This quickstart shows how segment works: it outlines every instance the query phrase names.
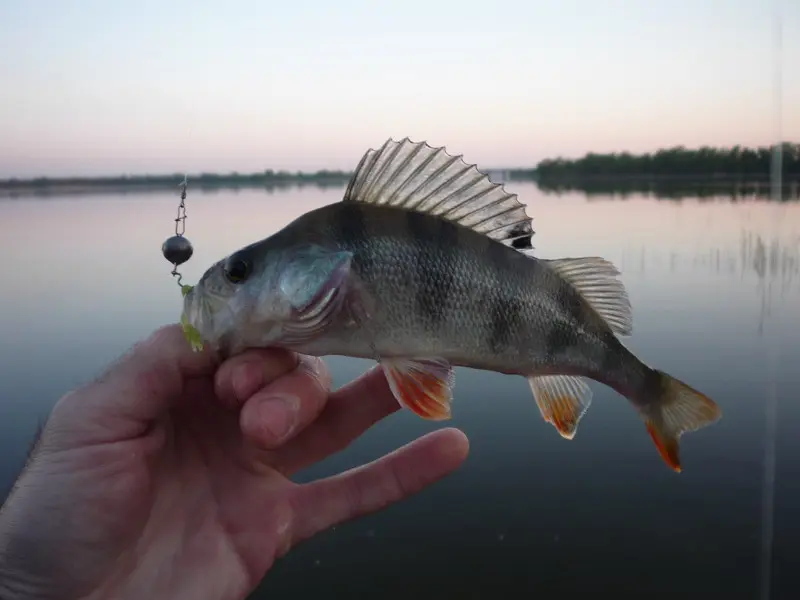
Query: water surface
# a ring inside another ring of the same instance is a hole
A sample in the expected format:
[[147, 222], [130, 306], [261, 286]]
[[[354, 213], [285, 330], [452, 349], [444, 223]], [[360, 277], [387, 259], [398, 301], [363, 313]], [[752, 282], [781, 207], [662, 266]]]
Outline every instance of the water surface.
[[[613, 391], [594, 384], [594, 402], [573, 442], [564, 441], [540, 417], [523, 378], [458, 369], [453, 424], [471, 437], [471, 456], [458, 473], [404, 503], [367, 518], [341, 526], [296, 548], [271, 571], [258, 594], [265, 598], [346, 597], [409, 598], [581, 597], [604, 594], [617, 598], [754, 598], [759, 590], [762, 486], [766, 400], [772, 392], [779, 398], [773, 598], [794, 598], [799, 585], [800, 493], [800, 439], [797, 434], [800, 345], [800, 204], [718, 199], [669, 201], [633, 195], [621, 200], [608, 196], [544, 195], [531, 183], [512, 183], [534, 218], [536, 252], [543, 257], [601, 255], [620, 266], [634, 309], [634, 335], [625, 342], [647, 362], [690, 383], [717, 400], [725, 413], [722, 422], [682, 438], [683, 474], [677, 475], [664, 467], [634, 410]], [[37, 422], [63, 393], [98, 374], [105, 364], [156, 327], [178, 318], [181, 298], [160, 251], [161, 242], [172, 232], [177, 196], [153, 193], [0, 201], [0, 302], [0, 489], [7, 490], [21, 466]], [[195, 255], [183, 270], [187, 282], [194, 282], [211, 262], [239, 247], [271, 233], [302, 212], [339, 199], [343, 189], [302, 188], [267, 192], [255, 190], [188, 194], [187, 236], [195, 245]], [[379, 424], [342, 453], [301, 474], [301, 480], [319, 477], [368, 461], [438, 426], [401, 411]], [[329, 360], [337, 387], [366, 369], [367, 361], [333, 358]]]

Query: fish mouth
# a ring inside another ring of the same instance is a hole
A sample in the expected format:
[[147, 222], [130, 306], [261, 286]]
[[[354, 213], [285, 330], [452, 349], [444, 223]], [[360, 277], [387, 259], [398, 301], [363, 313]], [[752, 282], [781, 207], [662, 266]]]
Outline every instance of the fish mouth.
[[183, 319], [196, 330], [203, 340], [213, 346], [217, 346], [221, 334], [219, 330], [221, 323], [220, 316], [228, 306], [224, 300], [199, 286], [195, 286], [184, 296]]

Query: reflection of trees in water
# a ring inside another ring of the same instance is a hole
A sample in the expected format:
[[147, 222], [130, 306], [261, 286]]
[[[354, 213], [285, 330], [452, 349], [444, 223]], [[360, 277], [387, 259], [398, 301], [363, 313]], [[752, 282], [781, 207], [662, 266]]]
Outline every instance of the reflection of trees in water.
[[[769, 236], [749, 230], [741, 230], [738, 253], [732, 248], [714, 248], [700, 254], [696, 254], [692, 260], [693, 267], [704, 267], [716, 274], [738, 275], [742, 281], [749, 275], [756, 275], [756, 289], [760, 296], [759, 335], [763, 334], [764, 325], [767, 318], [771, 316], [776, 300], [784, 304], [792, 295], [800, 296], [800, 235], [785, 234], [783, 235], [773, 234]], [[670, 265], [674, 271], [674, 260]]]
[[764, 322], [771, 315], [776, 292], [781, 300], [785, 300], [791, 293], [800, 273], [800, 235], [794, 235], [793, 239], [784, 240], [779, 237], [764, 238], [761, 234], [743, 230], [741, 234], [741, 273], [743, 277], [746, 269], [752, 270], [756, 274], [758, 281], [758, 289], [761, 296], [761, 307], [759, 323], [759, 334], [763, 334]]
[[[670, 272], [676, 272], [683, 262], [694, 268], [705, 268], [716, 274], [739, 275], [742, 279], [749, 273], [754, 274], [762, 285], [772, 282], [779, 283], [781, 291], [788, 292], [795, 286], [800, 292], [800, 234], [766, 237], [760, 233], [747, 230], [740, 232], [740, 242], [738, 251], [731, 247], [715, 247], [695, 252], [690, 258], [675, 250], [669, 254], [668, 265]], [[640, 271], [644, 273], [647, 263], [661, 263], [660, 257], [648, 252], [648, 248], [642, 247], [637, 250], [635, 259], [631, 261], [631, 256], [626, 257], [627, 262], [638, 266]]]
[[[140, 180], [125, 184], [117, 182], [106, 183], [105, 180], [88, 180], [88, 183], [66, 183], [50, 182], [43, 186], [23, 185], [11, 188], [0, 181], [0, 201], [22, 199], [58, 199], [63, 197], [100, 195], [137, 196], [151, 194], [156, 195], [175, 190], [176, 186], [172, 180], [151, 182], [144, 177]], [[288, 190], [310, 188], [325, 191], [335, 189], [344, 189], [348, 179], [332, 176], [327, 179], [321, 176], [307, 178], [267, 179], [239, 177], [233, 178], [207, 176], [203, 179], [190, 181], [193, 191], [206, 195], [218, 195], [234, 194], [247, 190], [262, 190], [268, 195], [280, 194]]]
[[750, 231], [742, 231], [741, 236], [741, 255], [742, 271], [749, 267], [754, 272], [762, 283], [766, 281], [779, 280], [783, 288], [791, 286], [795, 277], [800, 271], [800, 235], [795, 235], [793, 239], [783, 240], [777, 237], [766, 240], [761, 234]]
[[777, 232], [768, 234], [743, 228], [737, 248], [735, 243], [704, 249], [699, 249], [692, 253], [672, 251], [665, 257], [643, 246], [623, 257], [623, 272], [632, 270], [644, 274], [647, 269], [666, 268], [671, 274], [687, 270], [738, 279], [745, 285], [748, 278], [755, 279], [755, 289], [760, 297], [758, 333], [763, 335], [765, 323], [777, 305], [795, 306], [798, 314], [797, 323], [800, 324], [800, 234], [792, 231]]
[[[589, 200], [626, 200], [640, 198], [679, 202], [684, 200], [701, 201], [749, 202], [754, 201], [771, 201], [771, 190], [769, 181], [720, 179], [708, 178], [700, 180], [692, 178], [636, 179], [611, 178], [604, 180], [548, 182], [536, 182], [539, 191], [545, 194], [581, 193]], [[800, 202], [800, 183], [796, 179], [784, 182], [781, 197], [782, 202]]]
[[[696, 251], [689, 257], [685, 251], [675, 250], [670, 252], [665, 265], [658, 251], [644, 245], [632, 252], [623, 252], [623, 271], [632, 268], [642, 274], [650, 267], [666, 266], [669, 272], [674, 273], [687, 265], [691, 270], [706, 269], [716, 275], [737, 276], [743, 281], [748, 274], [755, 275], [757, 289], [761, 297], [759, 334], [763, 334], [764, 320], [771, 315], [776, 300], [787, 301], [796, 306], [800, 324], [800, 228], [793, 229], [790, 225], [781, 232], [779, 228], [771, 234], [745, 229], [741, 231], [739, 249], [733, 244]], [[536, 182], [541, 192], [558, 196], [576, 192], [583, 193], [588, 201], [638, 200], [649, 199], [680, 202], [686, 200], [696, 203], [715, 202], [729, 204], [771, 205], [777, 211], [800, 202], [800, 180], [794, 179], [784, 182], [780, 201], [772, 200], [770, 182], [707, 178], [701, 181], [690, 178], [667, 178], [660, 179], [638, 179], [610, 178], [606, 180], [559, 182], [555, 184]], [[791, 214], [784, 213], [776, 223], [793, 218]]]

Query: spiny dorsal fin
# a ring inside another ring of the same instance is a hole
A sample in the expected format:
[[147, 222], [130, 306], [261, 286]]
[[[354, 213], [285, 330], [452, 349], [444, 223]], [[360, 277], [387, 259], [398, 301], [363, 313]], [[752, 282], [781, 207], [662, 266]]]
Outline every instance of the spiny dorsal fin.
[[613, 332], [619, 335], [632, 335], [632, 310], [624, 284], [616, 278], [620, 273], [612, 263], [600, 257], [582, 257], [580, 258], [542, 259], [544, 263], [570, 283], [610, 326]]
[[530, 248], [530, 239], [533, 234], [531, 221], [517, 195], [507, 192], [501, 184], [494, 183], [473, 164], [466, 163], [461, 155], [452, 156], [442, 147], [434, 148], [425, 142], [415, 143], [406, 138], [401, 141], [387, 140], [379, 150], [370, 149], [362, 156], [342, 201], [391, 206], [434, 215], [474, 230], [514, 248]]

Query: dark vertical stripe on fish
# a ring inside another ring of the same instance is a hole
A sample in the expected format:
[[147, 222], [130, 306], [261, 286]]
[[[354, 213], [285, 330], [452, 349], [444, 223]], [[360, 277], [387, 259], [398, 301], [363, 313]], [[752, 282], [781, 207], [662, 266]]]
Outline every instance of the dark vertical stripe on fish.
[[579, 340], [574, 328], [584, 323], [587, 316], [587, 311], [580, 296], [569, 283], [560, 279], [557, 280], [558, 290], [556, 296], [567, 317], [566, 322], [553, 322], [545, 338], [545, 353], [553, 361], [572, 347]]
[[493, 267], [491, 271], [497, 279], [490, 292], [483, 297], [484, 305], [488, 311], [487, 334], [486, 342], [493, 353], [498, 354], [509, 348], [513, 335], [517, 329], [524, 326], [521, 315], [524, 307], [520, 299], [508, 296], [504, 291], [505, 287], [501, 284], [502, 274], [508, 272], [511, 261], [517, 258], [515, 252], [499, 242], [486, 238], [485, 255]]
[[548, 331], [545, 337], [544, 352], [548, 362], [556, 362], [559, 357], [570, 345], [567, 339], [567, 334], [569, 327], [562, 323], [556, 321], [551, 323]]
[[432, 326], [441, 324], [447, 317], [446, 307], [456, 285], [456, 264], [458, 248], [458, 233], [457, 226], [443, 219], [437, 219], [430, 216], [411, 211], [406, 211], [406, 222], [409, 234], [413, 240], [423, 242], [413, 244], [416, 249], [415, 268], [417, 285], [416, 294], [416, 306], [422, 319]]
[[503, 296], [496, 292], [488, 294], [486, 298], [490, 316], [490, 324], [487, 341], [489, 347], [492, 353], [498, 354], [510, 347], [515, 333], [519, 328], [524, 327], [522, 316], [523, 305], [518, 299]]
[[342, 204], [340, 210], [332, 212], [334, 217], [330, 225], [333, 231], [334, 238], [343, 242], [345, 246], [354, 250], [353, 262], [357, 272], [364, 273], [370, 273], [373, 267], [373, 256], [368, 247], [368, 235], [366, 218], [363, 210], [359, 204]]
[[604, 372], [617, 372], [622, 370], [623, 366], [623, 354], [620, 350], [621, 345], [612, 332], [608, 332], [603, 340], [602, 370]]

